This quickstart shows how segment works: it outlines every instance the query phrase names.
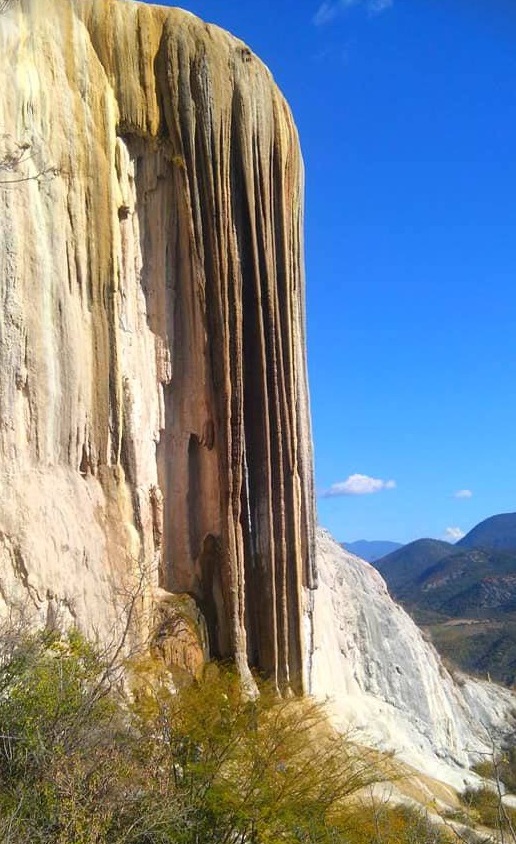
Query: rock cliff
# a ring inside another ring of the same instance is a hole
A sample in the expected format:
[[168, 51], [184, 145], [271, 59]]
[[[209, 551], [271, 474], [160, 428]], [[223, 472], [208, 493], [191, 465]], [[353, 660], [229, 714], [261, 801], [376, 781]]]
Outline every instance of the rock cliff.
[[164, 592], [189, 593], [203, 612], [212, 656], [234, 657], [244, 679], [251, 664], [271, 675], [280, 687], [303, 687], [303, 594], [314, 585], [312, 463], [305, 362], [302, 242], [302, 163], [292, 117], [267, 68], [239, 40], [185, 12], [112, 0], [18, 0], [0, 18], [0, 291], [0, 598], [5, 608], [28, 607], [44, 619], [75, 617], [88, 632], [117, 640], [126, 628], [128, 615], [138, 615], [140, 627]]
[[461, 766], [509, 721], [512, 695], [466, 679], [457, 686], [405, 613], [393, 604], [379, 575], [321, 534], [316, 559], [323, 579], [316, 593], [311, 441], [305, 361], [302, 226], [302, 167], [296, 131], [288, 108], [264, 65], [239, 40], [183, 11], [114, 0], [14, 0], [0, 16], [0, 514], [0, 618], [21, 612], [47, 624], [77, 622], [88, 634], [118, 645], [154, 631], [154, 647], [175, 666], [195, 674], [205, 654], [234, 658], [244, 682], [251, 684], [250, 665], [269, 675], [280, 689], [308, 689], [333, 699], [336, 721], [358, 726], [367, 740], [395, 748], [421, 769], [439, 759]]

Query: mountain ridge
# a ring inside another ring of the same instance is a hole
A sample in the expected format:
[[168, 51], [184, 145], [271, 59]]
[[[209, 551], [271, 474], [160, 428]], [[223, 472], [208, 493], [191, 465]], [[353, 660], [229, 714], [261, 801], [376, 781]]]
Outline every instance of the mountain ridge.
[[465, 548], [483, 547], [501, 550], [512, 550], [516, 551], [516, 513], [504, 513], [494, 515], [485, 519], [474, 527], [463, 537], [455, 545]]
[[375, 561], [374, 565], [381, 572], [396, 598], [400, 598], [411, 583], [421, 577], [427, 569], [445, 557], [455, 552], [455, 546], [442, 540], [423, 538], [414, 541], [387, 555]]
[[369, 562], [373, 562], [388, 554], [402, 547], [401, 543], [385, 540], [359, 540], [349, 543], [344, 542], [340, 543], [343, 548], [353, 554]]

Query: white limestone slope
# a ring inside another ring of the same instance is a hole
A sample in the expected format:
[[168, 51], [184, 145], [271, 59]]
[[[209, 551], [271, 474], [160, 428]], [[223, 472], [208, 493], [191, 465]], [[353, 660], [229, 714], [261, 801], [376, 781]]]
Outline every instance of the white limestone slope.
[[312, 692], [316, 697], [329, 700], [331, 715], [340, 728], [352, 727], [363, 742], [384, 749], [395, 750], [399, 758], [425, 773], [459, 788], [472, 778], [467, 767], [487, 751], [514, 727], [515, 696], [507, 689], [461, 675], [452, 677], [442, 663], [438, 654], [404, 610], [393, 601], [381, 576], [371, 565], [343, 550], [326, 531], [319, 530], [317, 540], [317, 558], [320, 588], [314, 593], [311, 672]]

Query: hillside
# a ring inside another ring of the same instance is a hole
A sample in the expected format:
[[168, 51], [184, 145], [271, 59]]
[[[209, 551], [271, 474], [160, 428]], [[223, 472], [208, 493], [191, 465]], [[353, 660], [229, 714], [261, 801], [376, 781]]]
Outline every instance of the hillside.
[[[445, 622], [427, 625], [424, 629], [441, 655], [449, 664], [457, 666], [470, 674], [505, 684], [510, 687], [514, 687], [516, 683], [516, 613], [506, 615], [502, 620], [469, 620], [450, 619]], [[417, 620], [417, 614], [413, 617]]]
[[472, 530], [456, 543], [458, 547], [467, 548], [474, 548], [483, 547], [493, 549], [508, 550], [512, 550], [516, 551], [516, 513], [506, 513], [493, 516], [476, 525]]
[[[510, 541], [511, 513], [486, 520], [476, 527], [457, 545], [426, 539], [416, 541], [377, 561], [375, 565], [385, 579], [394, 598], [400, 601], [420, 626], [426, 626], [441, 654], [464, 670], [487, 676], [512, 686], [516, 680], [516, 552], [502, 550]], [[493, 547], [469, 547], [472, 537], [489, 538]]]
[[398, 599], [404, 598], [405, 594], [411, 591], [414, 583], [430, 568], [447, 556], [454, 553], [455, 547], [451, 544], [443, 541], [425, 538], [408, 544], [380, 559], [375, 561], [375, 566], [386, 580], [392, 595]]
[[437, 613], [451, 617], [463, 616], [477, 618], [491, 617], [496, 614], [511, 612], [516, 610], [516, 554], [480, 549], [472, 549], [447, 554], [436, 563], [425, 568], [418, 577], [416, 573], [412, 581], [405, 580], [401, 588], [391, 587], [392, 591], [408, 606]]

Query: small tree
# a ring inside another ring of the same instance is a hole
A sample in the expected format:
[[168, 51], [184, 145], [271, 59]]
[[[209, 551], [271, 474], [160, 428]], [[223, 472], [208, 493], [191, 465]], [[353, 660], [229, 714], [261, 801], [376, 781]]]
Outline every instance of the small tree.
[[12, 836], [14, 827], [19, 835], [12, 840], [90, 842], [101, 840], [92, 830], [106, 829], [116, 808], [115, 793], [107, 800], [106, 787], [120, 777], [122, 744], [114, 741], [115, 735], [121, 732], [120, 706], [106, 675], [106, 663], [76, 630], [63, 637], [52, 631], [24, 637], [14, 648], [10, 641], [0, 668], [0, 817], [9, 819]]
[[204, 679], [174, 694], [165, 686], [140, 694], [135, 710], [140, 720], [140, 728], [155, 755], [151, 766], [160, 772], [183, 806], [178, 841], [212, 844], [287, 842], [334, 842], [339, 831], [345, 828], [350, 816], [350, 796], [371, 783], [392, 775], [390, 763], [382, 763], [372, 751], [358, 750], [348, 737], [338, 735], [329, 727], [323, 707], [310, 701], [280, 701], [272, 690], [265, 685], [256, 701], [243, 698], [238, 679], [232, 672], [209, 666]]
[[[16, 142], [8, 135], [2, 135], [4, 146], [8, 146], [9, 150], [5, 151], [0, 159], [0, 187], [4, 187], [30, 181], [41, 181], [45, 179], [51, 179], [59, 175], [59, 169], [53, 165], [44, 164], [40, 162], [36, 167], [36, 172], [28, 172], [26, 167], [34, 157], [32, 146], [29, 142]], [[0, 8], [0, 14], [7, 9]]]

